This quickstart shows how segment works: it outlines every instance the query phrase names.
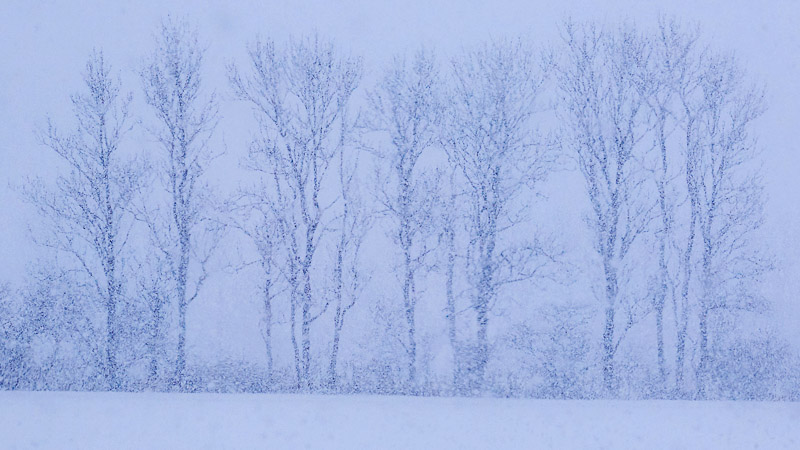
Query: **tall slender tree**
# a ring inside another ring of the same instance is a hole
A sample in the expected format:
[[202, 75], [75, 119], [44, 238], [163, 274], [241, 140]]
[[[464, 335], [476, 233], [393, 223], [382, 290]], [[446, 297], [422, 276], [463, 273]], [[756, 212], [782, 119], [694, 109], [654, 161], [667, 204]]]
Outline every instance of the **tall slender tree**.
[[417, 374], [417, 354], [416, 305], [418, 300], [417, 281], [433, 246], [431, 240], [434, 233], [432, 215], [437, 198], [431, 173], [426, 173], [419, 163], [423, 154], [438, 143], [439, 129], [443, 115], [440, 97], [440, 78], [433, 55], [420, 50], [410, 63], [404, 58], [395, 58], [393, 65], [385, 74], [377, 90], [370, 93], [370, 128], [389, 135], [389, 143], [386, 149], [379, 150], [378, 154], [386, 165], [392, 167], [387, 177], [379, 174], [381, 201], [386, 215], [392, 222], [392, 237], [400, 251], [401, 296], [407, 325], [407, 340], [405, 347], [408, 354], [408, 382], [410, 390], [415, 388]]
[[[280, 240], [283, 232], [277, 222], [278, 218], [274, 203], [264, 200], [269, 197], [262, 189], [269, 186], [262, 183], [258, 188], [246, 189], [240, 191], [233, 203], [230, 220], [234, 227], [240, 230], [250, 241], [256, 252], [256, 258], [255, 263], [260, 267], [263, 278], [260, 285], [261, 302], [263, 310], [263, 315], [261, 319], [261, 331], [265, 346], [265, 352], [267, 368], [266, 373], [267, 382], [271, 383], [273, 379], [274, 369], [273, 347], [274, 303], [276, 298], [283, 292], [282, 283], [285, 277], [280, 263], [282, 256], [280, 252]], [[258, 171], [260, 166], [256, 163], [251, 169]]]
[[495, 42], [464, 54], [453, 61], [451, 90], [447, 94], [451, 100], [442, 134], [442, 143], [464, 186], [469, 237], [469, 245], [465, 252], [471, 285], [471, 306], [477, 322], [477, 335], [463, 370], [470, 386], [462, 386], [469, 390], [481, 389], [489, 356], [488, 322], [490, 309], [495, 304], [500, 286], [517, 281], [533, 278], [541, 266], [534, 261], [547, 254], [536, 238], [520, 245], [500, 239], [502, 234], [513, 230], [522, 222], [513, 202], [523, 192], [545, 178], [551, 166], [552, 157], [547, 148], [535, 141], [533, 117], [537, 109], [536, 99], [541, 90], [543, 75], [532, 50], [521, 40]]
[[[285, 51], [277, 51], [273, 42], [256, 42], [249, 50], [251, 70], [247, 76], [241, 76], [235, 67], [230, 67], [229, 78], [236, 95], [251, 104], [256, 111], [260, 127], [260, 141], [251, 149], [251, 158], [269, 175], [272, 186], [269, 200], [280, 207], [277, 222], [281, 228], [282, 243], [286, 247], [288, 280], [291, 298], [291, 333], [298, 387], [311, 390], [311, 326], [328, 308], [329, 302], [315, 292], [320, 281], [317, 254], [333, 212], [332, 208], [339, 200], [325, 198], [323, 188], [335, 181], [336, 157], [351, 140], [342, 137], [350, 129], [345, 112], [361, 77], [361, 61], [355, 58], [340, 55], [332, 43], [315, 36], [290, 43]], [[296, 339], [298, 307], [301, 342], [299, 348]]]
[[[197, 31], [187, 22], [169, 18], [162, 24], [157, 39], [157, 47], [141, 73], [145, 98], [155, 117], [157, 123], [150, 128], [161, 148], [161, 163], [160, 180], [169, 195], [169, 208], [153, 208], [146, 214], [158, 251], [163, 254], [169, 266], [172, 279], [170, 297], [177, 305], [178, 334], [175, 373], [175, 383], [180, 388], [184, 387], [186, 360], [186, 322], [187, 308], [197, 297], [208, 274], [206, 265], [218, 240], [214, 235], [219, 229], [206, 221], [208, 209], [208, 188], [203, 181], [203, 175], [210, 159], [214, 156], [208, 144], [217, 122], [217, 106], [214, 96], [202, 97], [202, 66], [204, 51], [198, 40]], [[209, 240], [200, 239], [204, 228], [212, 232]]]
[[591, 206], [590, 224], [603, 273], [604, 321], [602, 366], [604, 383], [608, 393], [613, 393], [617, 385], [614, 358], [624, 333], [637, 321], [630, 307], [623, 328], [618, 328], [618, 312], [625, 302], [630, 305], [632, 295], [621, 291], [621, 286], [629, 280], [624, 279], [625, 268], [630, 264], [632, 246], [648, 229], [652, 206], [646, 191], [640, 162], [642, 150], [640, 143], [648, 131], [643, 119], [643, 100], [636, 88], [636, 75], [644, 61], [645, 43], [635, 28], [623, 27], [617, 31], [603, 32], [592, 24], [580, 26], [568, 22], [564, 27], [565, 54], [557, 69], [557, 80], [561, 98], [561, 114], [565, 123], [562, 136], [564, 146], [575, 155], [586, 185], [586, 190]]
[[752, 237], [763, 223], [763, 189], [757, 167], [758, 148], [751, 134], [752, 123], [764, 112], [762, 89], [747, 84], [744, 74], [734, 59], [728, 56], [712, 54], [705, 56], [692, 98], [687, 101], [687, 114], [692, 116], [690, 132], [693, 138], [687, 151], [687, 187], [696, 218], [700, 249], [698, 273], [701, 288], [698, 294], [699, 356], [696, 378], [698, 395], [705, 398], [709, 382], [711, 351], [714, 330], [712, 313], [725, 310], [750, 309], [757, 307], [762, 301], [758, 293], [758, 280], [772, 264], [761, 248], [752, 245]]
[[331, 353], [328, 371], [328, 388], [335, 388], [338, 380], [337, 368], [341, 336], [347, 314], [357, 303], [369, 278], [369, 273], [361, 267], [362, 246], [372, 219], [359, 194], [356, 176], [358, 165], [358, 157], [351, 158], [350, 152], [340, 151], [339, 156], [339, 173], [341, 193], [341, 209], [337, 228], [339, 239], [335, 246], [333, 269], [333, 300], [334, 309]]
[[[658, 250], [658, 274], [653, 296], [653, 306], [656, 328], [656, 350], [660, 387], [665, 388], [668, 368], [666, 360], [664, 322], [664, 313], [668, 297], [672, 298], [672, 303], [676, 319], [681, 314], [676, 293], [680, 266], [679, 255], [681, 246], [676, 231], [676, 217], [680, 212], [678, 206], [680, 196], [683, 191], [680, 187], [681, 156], [679, 140], [673, 138], [679, 134], [683, 115], [678, 93], [691, 71], [691, 60], [694, 56], [697, 33], [691, 30], [685, 30], [677, 21], [661, 18], [656, 32], [649, 37], [645, 54], [646, 60], [638, 66], [637, 89], [646, 107], [646, 119], [652, 134], [652, 149], [645, 163], [656, 189], [659, 220], [655, 232]], [[684, 329], [679, 322], [676, 329]]]
[[105, 376], [110, 390], [117, 390], [123, 386], [123, 376], [117, 356], [120, 345], [121, 325], [118, 315], [125, 296], [122, 273], [125, 267], [127, 237], [132, 225], [129, 206], [137, 193], [142, 175], [140, 166], [122, 156], [120, 148], [124, 136], [131, 126], [129, 108], [132, 95], [121, 93], [120, 82], [113, 74], [102, 53], [98, 51], [92, 54], [87, 63], [84, 75], [85, 91], [72, 96], [72, 105], [78, 128], [72, 134], [62, 135], [50, 121], [40, 136], [40, 141], [58, 155], [70, 171], [68, 175], [58, 177], [55, 190], [48, 190], [42, 182], [30, 184], [26, 190], [27, 198], [48, 222], [50, 232], [41, 242], [59, 252], [69, 254], [94, 291], [91, 295], [101, 299], [105, 316]]

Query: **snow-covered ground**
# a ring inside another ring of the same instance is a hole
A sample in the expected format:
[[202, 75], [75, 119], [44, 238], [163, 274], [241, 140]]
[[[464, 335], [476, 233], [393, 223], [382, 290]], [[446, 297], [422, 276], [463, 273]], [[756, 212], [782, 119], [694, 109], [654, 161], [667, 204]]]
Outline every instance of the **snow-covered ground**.
[[269, 395], [0, 392], [0, 448], [270, 448], [280, 449], [303, 448], [659, 448], [765, 448], [800, 448], [800, 403], [647, 401], [554, 401], [511, 399], [418, 398], [404, 397]]

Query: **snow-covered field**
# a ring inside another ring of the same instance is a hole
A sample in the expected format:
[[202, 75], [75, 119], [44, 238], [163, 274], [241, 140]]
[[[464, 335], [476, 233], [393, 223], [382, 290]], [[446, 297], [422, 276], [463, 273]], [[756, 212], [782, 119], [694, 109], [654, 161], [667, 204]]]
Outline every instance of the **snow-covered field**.
[[270, 395], [0, 392], [0, 448], [238, 448], [560, 448], [726, 448], [800, 449], [800, 403], [645, 401], [554, 401], [511, 399], [418, 398], [406, 397]]

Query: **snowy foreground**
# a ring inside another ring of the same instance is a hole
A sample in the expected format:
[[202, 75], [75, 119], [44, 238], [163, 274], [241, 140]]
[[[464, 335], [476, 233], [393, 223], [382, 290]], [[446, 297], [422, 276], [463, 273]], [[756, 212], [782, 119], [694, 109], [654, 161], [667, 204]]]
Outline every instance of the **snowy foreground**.
[[645, 401], [554, 401], [511, 399], [416, 398], [406, 397], [270, 395], [0, 392], [0, 448], [443, 448], [800, 448], [800, 403]]

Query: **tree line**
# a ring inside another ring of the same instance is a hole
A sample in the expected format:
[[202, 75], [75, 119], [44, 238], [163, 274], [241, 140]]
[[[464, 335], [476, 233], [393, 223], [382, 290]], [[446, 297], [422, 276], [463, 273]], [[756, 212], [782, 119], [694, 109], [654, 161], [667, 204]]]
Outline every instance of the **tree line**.
[[[19, 191], [41, 216], [31, 236], [50, 258], [32, 265], [25, 285], [0, 291], [0, 385], [7, 389], [204, 390], [401, 393], [419, 395], [486, 395], [555, 397], [792, 398], [798, 394], [794, 354], [769, 327], [768, 303], [759, 289], [773, 262], [760, 236], [765, 200], [754, 123], [765, 110], [763, 87], [753, 82], [733, 55], [708, 46], [697, 29], [666, 18], [651, 27], [564, 22], [559, 43], [546, 49], [522, 38], [492, 40], [443, 60], [427, 49], [395, 57], [374, 83], [365, 86], [363, 62], [317, 34], [279, 43], [261, 38], [247, 45], [247, 61], [226, 66], [228, 83], [216, 96], [204, 82], [205, 47], [191, 23], [170, 18], [161, 25], [153, 50], [139, 69], [139, 96], [147, 110], [133, 111], [133, 98], [99, 50], [85, 64], [83, 89], [71, 97], [75, 121], [66, 133], [49, 120], [37, 137], [62, 163], [55, 179], [31, 178]], [[189, 312], [215, 277], [253, 283], [263, 344], [262, 364], [193, 364], [186, 347]], [[220, 97], [248, 106], [253, 118], [249, 147], [233, 150], [244, 172], [235, 190], [224, 193], [212, 186], [207, 173], [225, 150], [214, 133], [226, 123], [220, 112]], [[580, 185], [584, 230], [592, 245], [567, 252], [565, 242], [580, 237], [557, 235], [542, 187], [562, 177]], [[568, 293], [584, 290], [581, 298], [548, 298], [546, 287]], [[431, 369], [433, 357], [445, 360], [447, 368]], [[432, 335], [440, 335], [447, 346], [431, 347]], [[519, 311], [534, 311], [535, 320], [513, 316]], [[380, 278], [376, 260], [392, 275]], [[133, 129], [149, 138], [133, 140]]]

